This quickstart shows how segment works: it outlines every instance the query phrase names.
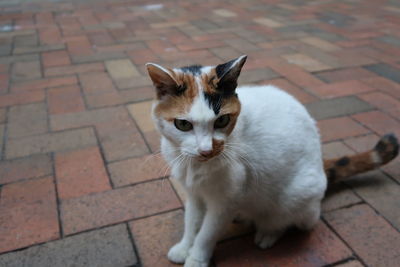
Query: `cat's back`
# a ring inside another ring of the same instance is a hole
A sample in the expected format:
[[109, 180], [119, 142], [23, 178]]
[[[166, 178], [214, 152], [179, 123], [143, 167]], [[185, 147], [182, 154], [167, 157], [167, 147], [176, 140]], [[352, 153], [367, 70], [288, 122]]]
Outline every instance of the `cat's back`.
[[[267, 85], [265, 86], [244, 86], [237, 89], [237, 91], [242, 107], [241, 115], [242, 123], [246, 124], [250, 123], [254, 126], [259, 126], [263, 128], [268, 128], [269, 131], [273, 131], [272, 126], [279, 126], [279, 133], [283, 130], [292, 128], [300, 125], [313, 127], [315, 123], [303, 105], [291, 95], [276, 87], [271, 85]], [[296, 129], [292, 129], [294, 132]], [[313, 131], [315, 129], [309, 129]]]
[[274, 86], [245, 86], [237, 89], [238, 96], [242, 105], [242, 109], [235, 131], [236, 142], [241, 142], [245, 148], [249, 148], [248, 155], [250, 160], [264, 164], [268, 161], [276, 167], [280, 167], [292, 162], [297, 162], [306, 155], [308, 159], [313, 159], [320, 162], [320, 141], [318, 131], [315, 122], [311, 117], [303, 105], [292, 96], [285, 92]]

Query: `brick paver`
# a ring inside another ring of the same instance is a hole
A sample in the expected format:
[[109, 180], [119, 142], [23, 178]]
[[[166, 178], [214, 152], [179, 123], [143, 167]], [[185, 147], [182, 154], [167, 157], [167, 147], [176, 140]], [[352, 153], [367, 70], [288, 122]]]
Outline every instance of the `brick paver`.
[[[323, 142], [322, 150], [325, 158], [336, 157], [369, 150], [384, 133], [393, 132], [400, 137], [400, 6], [394, 1], [363, 0], [359, 1], [285, 0], [263, 1], [179, 1], [87, 0], [83, 1], [12, 0], [0, 2], [0, 266], [175, 266], [166, 259], [168, 248], [178, 240], [182, 233], [184, 192], [169, 175], [169, 171], [159, 152], [159, 135], [151, 120], [150, 113], [154, 92], [144, 64], [152, 61], [170, 67], [192, 64], [218, 64], [244, 54], [249, 56], [238, 83], [273, 84], [292, 94], [302, 102], [318, 122]], [[323, 203], [323, 219], [314, 231], [307, 233], [291, 231], [272, 250], [260, 251], [253, 244], [249, 228], [232, 223], [215, 252], [212, 262], [217, 266], [394, 266], [399, 262], [400, 232], [400, 157], [381, 169], [355, 177], [330, 187]]]

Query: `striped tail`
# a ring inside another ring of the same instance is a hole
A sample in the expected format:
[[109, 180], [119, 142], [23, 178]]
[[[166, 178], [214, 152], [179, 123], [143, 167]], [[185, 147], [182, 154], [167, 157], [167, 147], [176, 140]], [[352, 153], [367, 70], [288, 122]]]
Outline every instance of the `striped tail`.
[[397, 156], [399, 152], [399, 144], [397, 139], [394, 134], [387, 134], [382, 137], [372, 150], [354, 155], [350, 156], [345, 156], [340, 158], [324, 160], [324, 169], [327, 176], [329, 182], [334, 182], [350, 176], [372, 170], [384, 165], [389, 162]]

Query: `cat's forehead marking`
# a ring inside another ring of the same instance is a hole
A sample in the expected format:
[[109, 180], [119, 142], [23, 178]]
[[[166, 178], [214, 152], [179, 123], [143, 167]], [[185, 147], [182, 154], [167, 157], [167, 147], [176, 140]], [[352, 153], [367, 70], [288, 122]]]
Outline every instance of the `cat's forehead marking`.
[[203, 93], [204, 89], [204, 85], [202, 77], [198, 76], [196, 78], [195, 76], [196, 85], [199, 91], [199, 93], [195, 99], [189, 113], [190, 118], [194, 121], [201, 122], [206, 122], [211, 120], [215, 118], [215, 114], [206, 100]]

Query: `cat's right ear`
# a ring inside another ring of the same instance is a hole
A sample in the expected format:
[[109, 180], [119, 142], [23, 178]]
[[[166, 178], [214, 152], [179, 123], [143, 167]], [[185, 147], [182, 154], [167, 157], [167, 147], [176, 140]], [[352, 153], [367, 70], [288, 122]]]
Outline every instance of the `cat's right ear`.
[[147, 63], [146, 66], [150, 77], [157, 91], [157, 98], [160, 99], [164, 96], [170, 94], [168, 95], [172, 95], [176, 93], [177, 89], [179, 87], [177, 83], [173, 77], [172, 76], [170, 70], [167, 69], [159, 65], [152, 63]]

